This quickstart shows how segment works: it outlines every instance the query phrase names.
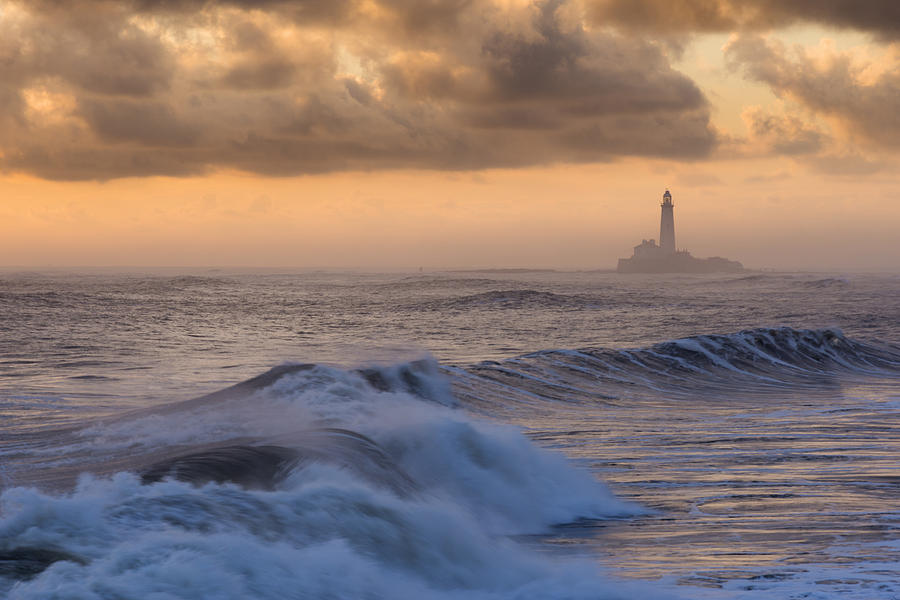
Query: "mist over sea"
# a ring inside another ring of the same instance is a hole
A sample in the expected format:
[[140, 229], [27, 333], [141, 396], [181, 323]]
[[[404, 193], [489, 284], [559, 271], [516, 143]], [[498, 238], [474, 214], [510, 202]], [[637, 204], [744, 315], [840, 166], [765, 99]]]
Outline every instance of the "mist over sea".
[[0, 272], [0, 597], [13, 599], [474, 598], [494, 599], [807, 598], [897, 599], [900, 593], [900, 280], [898, 275], [764, 272], [687, 276], [620, 275], [603, 272], [489, 271], [386, 273], [196, 270], [168, 271]]

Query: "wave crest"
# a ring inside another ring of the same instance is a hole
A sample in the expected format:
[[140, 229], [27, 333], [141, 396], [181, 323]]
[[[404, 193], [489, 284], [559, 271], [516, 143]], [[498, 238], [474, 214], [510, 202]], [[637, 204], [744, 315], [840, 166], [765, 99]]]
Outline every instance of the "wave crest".
[[861, 342], [847, 337], [838, 329], [800, 330], [783, 327], [751, 329], [731, 334], [700, 335], [664, 342], [642, 349], [589, 348], [578, 350], [546, 350], [499, 362], [489, 361], [466, 368], [459, 377], [458, 390], [469, 404], [476, 404], [486, 395], [529, 403], [534, 397], [560, 401], [613, 401], [622, 396], [630, 396], [644, 388], [670, 395], [695, 394], [699, 388], [714, 386], [720, 391], [736, 389], [751, 394], [798, 384], [822, 384], [839, 375], [859, 375], [900, 376], [900, 348], [891, 345]]

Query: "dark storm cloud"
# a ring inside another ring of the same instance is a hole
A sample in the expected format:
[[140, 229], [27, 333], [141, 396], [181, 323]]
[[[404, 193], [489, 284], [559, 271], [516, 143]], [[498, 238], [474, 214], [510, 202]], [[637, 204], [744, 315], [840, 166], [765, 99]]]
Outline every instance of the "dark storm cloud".
[[[703, 95], [692, 81], [672, 70], [658, 48], [641, 42], [613, 36], [591, 37], [580, 27], [570, 30], [562, 30], [555, 9], [561, 2], [543, 4], [534, 23], [538, 36], [528, 38], [513, 33], [501, 32], [490, 36], [482, 47], [487, 59], [487, 70], [495, 95], [502, 100], [551, 99], [560, 103], [571, 113], [598, 114], [694, 109], [701, 108], [706, 104]], [[641, 68], [637, 69], [626, 61], [635, 61]]]
[[84, 99], [78, 110], [91, 128], [101, 140], [112, 142], [127, 142], [146, 147], [175, 147], [192, 145], [199, 133], [193, 124], [178, 118], [171, 107], [157, 101], [113, 100]]
[[575, 129], [564, 134], [566, 145], [577, 152], [576, 157], [586, 161], [598, 158], [598, 151], [602, 148], [615, 148], [623, 154], [630, 154], [661, 157], [678, 156], [685, 160], [705, 158], [713, 141], [713, 136], [705, 127], [706, 115], [697, 114], [693, 119], [681, 116], [677, 117], [660, 114], [653, 119], [644, 119], [631, 115], [619, 116], [592, 124], [583, 129]]
[[[334, 24], [354, 20], [363, 9], [364, 0], [124, 0], [133, 10], [146, 13], [188, 14], [219, 8], [231, 8], [249, 10], [277, 11], [281, 16], [299, 23], [321, 23]], [[458, 25], [458, 17], [478, 0], [377, 0], [378, 8], [393, 15], [394, 21], [405, 33], [417, 35], [446, 31]], [[123, 0], [88, 0], [95, 2], [110, 2]]]
[[879, 76], [863, 78], [862, 68], [855, 65], [848, 55], [835, 54], [824, 61], [816, 60], [802, 52], [792, 52], [781, 45], [756, 36], [743, 36], [730, 43], [726, 50], [726, 56], [733, 66], [742, 68], [747, 77], [768, 84], [777, 95], [789, 97], [818, 113], [833, 117], [846, 124], [849, 134], [885, 148], [900, 149], [900, 70], [894, 68], [886, 70]]
[[[277, 14], [280, 19], [304, 25], [339, 25], [355, 20], [365, 0], [76, 0], [29, 0], [28, 3], [37, 13], [79, 11], [86, 15], [101, 11], [115, 10], [138, 16], [152, 16], [174, 21], [218, 19], [222, 11], [236, 11], [248, 13], [253, 11]], [[425, 5], [448, 3], [453, 0], [426, 0], [416, 12], [423, 15], [430, 13], [423, 9]], [[382, 4], [398, 4], [390, 0], [378, 0]], [[419, 0], [406, 0], [412, 5]]]
[[672, 69], [659, 46], [607, 32], [587, 31], [572, 13], [573, 4], [563, 0], [540, 2], [521, 8], [505, 8], [485, 0], [380, 0], [374, 13], [349, 10], [353, 2], [111, 2], [96, 0], [77, 6], [62, 2], [22, 3], [0, 17], [0, 167], [55, 179], [96, 179], [148, 175], [189, 175], [220, 168], [235, 168], [274, 176], [356, 169], [418, 168], [470, 169], [613, 159], [628, 155], [691, 159], [709, 155], [716, 143], [705, 97], [691, 80]]
[[882, 37], [896, 38], [900, 32], [900, 4], [895, 0], [587, 0], [591, 17], [598, 23], [613, 24], [637, 30], [646, 30], [659, 32], [724, 31], [739, 29], [761, 29], [786, 26], [798, 23], [815, 23], [834, 27], [849, 28], [876, 33]]
[[291, 84], [295, 71], [295, 67], [290, 61], [275, 57], [258, 60], [249, 60], [232, 66], [222, 78], [221, 82], [226, 86], [241, 89], [271, 89], [285, 87]]
[[478, 129], [543, 130], [556, 130], [564, 123], [564, 119], [552, 114], [540, 107], [488, 107], [484, 108], [472, 108], [460, 114], [460, 118], [467, 126]]
[[157, 36], [145, 32], [128, 21], [128, 14], [113, 6], [97, 6], [88, 11], [54, 6], [29, 12], [28, 17], [20, 22], [11, 17], [0, 17], [0, 68], [5, 79], [16, 82], [43, 77], [60, 77], [85, 92], [113, 95], [146, 96], [167, 89], [173, 74], [174, 64], [171, 56]]
[[384, 8], [392, 12], [407, 34], [420, 35], [430, 35], [438, 32], [455, 31], [460, 23], [460, 18], [467, 10], [477, 3], [476, 0], [380, 0], [379, 4]]

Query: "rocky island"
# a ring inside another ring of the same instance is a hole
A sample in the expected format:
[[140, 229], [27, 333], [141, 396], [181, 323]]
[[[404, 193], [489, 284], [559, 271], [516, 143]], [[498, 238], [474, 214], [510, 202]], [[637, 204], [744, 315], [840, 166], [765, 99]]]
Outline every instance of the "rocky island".
[[744, 270], [743, 265], [739, 262], [717, 257], [703, 259], [694, 257], [686, 250], [677, 250], [675, 244], [674, 217], [674, 206], [671, 193], [666, 189], [661, 207], [660, 242], [658, 246], [654, 239], [644, 239], [641, 244], [635, 246], [632, 258], [619, 258], [617, 270], [620, 273], [694, 273], [739, 272]]

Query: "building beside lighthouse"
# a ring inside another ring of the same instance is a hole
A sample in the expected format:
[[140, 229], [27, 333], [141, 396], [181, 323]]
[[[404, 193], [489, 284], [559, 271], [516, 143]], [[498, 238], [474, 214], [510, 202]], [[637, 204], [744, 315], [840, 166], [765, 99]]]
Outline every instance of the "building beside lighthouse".
[[741, 263], [718, 257], [703, 259], [694, 258], [687, 250], [677, 250], [675, 242], [674, 211], [674, 204], [671, 192], [666, 189], [661, 205], [659, 246], [654, 239], [644, 239], [641, 244], [635, 246], [632, 258], [619, 259], [617, 271], [621, 273], [694, 273], [735, 272], [744, 270]]

